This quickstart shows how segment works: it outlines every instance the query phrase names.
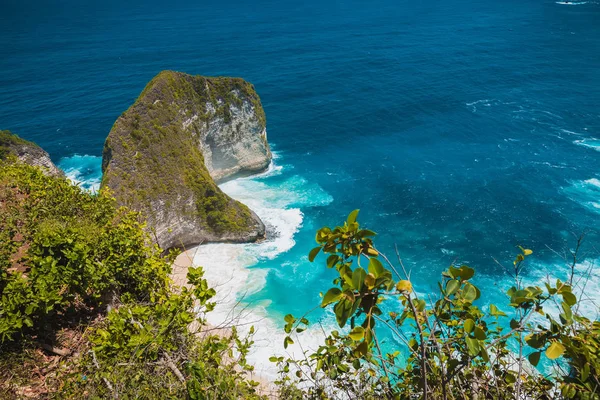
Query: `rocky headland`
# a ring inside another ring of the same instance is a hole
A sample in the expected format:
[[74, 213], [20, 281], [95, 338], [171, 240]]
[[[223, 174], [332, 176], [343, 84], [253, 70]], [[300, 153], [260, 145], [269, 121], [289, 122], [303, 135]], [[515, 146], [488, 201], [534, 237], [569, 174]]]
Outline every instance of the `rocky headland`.
[[251, 84], [239, 78], [193, 76], [173, 71], [163, 71], [150, 81], [134, 104], [118, 118], [109, 134], [104, 147], [102, 167], [103, 171], [102, 188], [111, 192], [118, 202], [140, 212], [147, 218], [148, 228], [162, 248], [185, 247], [208, 242], [251, 242], [265, 237], [265, 227], [257, 215], [244, 205], [230, 198], [218, 188], [217, 183], [237, 177], [261, 172], [267, 168], [271, 160], [271, 153], [266, 138], [266, 119], [259, 97]]

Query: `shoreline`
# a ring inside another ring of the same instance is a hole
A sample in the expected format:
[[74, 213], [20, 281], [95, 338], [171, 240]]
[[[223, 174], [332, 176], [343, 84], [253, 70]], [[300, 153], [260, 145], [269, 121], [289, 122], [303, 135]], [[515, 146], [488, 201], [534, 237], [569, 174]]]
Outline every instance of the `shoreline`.
[[295, 338], [295, 343], [285, 348], [283, 344], [285, 336], [282, 323], [286, 310], [279, 310], [270, 296], [259, 296], [260, 300], [252, 300], [254, 294], [270, 289], [268, 285], [269, 274], [278, 272], [278, 263], [273, 261], [293, 248], [296, 244], [295, 236], [303, 226], [305, 216], [300, 208], [326, 205], [333, 201], [332, 197], [317, 185], [312, 185], [302, 177], [294, 174], [284, 176], [283, 182], [277, 177], [274, 185], [269, 178], [284, 175], [285, 166], [278, 164], [279, 155], [273, 151], [273, 160], [266, 171], [255, 175], [233, 179], [219, 186], [224, 193], [246, 205], [256, 213], [266, 226], [268, 234], [265, 240], [253, 243], [207, 243], [185, 249], [173, 263], [172, 280], [177, 284], [185, 284], [187, 270], [191, 265], [204, 267], [204, 277], [211, 288], [215, 289], [216, 308], [206, 315], [208, 325], [214, 329], [225, 329], [232, 326], [238, 327], [239, 335], [246, 335], [254, 326], [253, 344], [247, 357], [248, 363], [255, 368], [251, 376], [262, 383], [261, 393], [272, 393], [273, 383], [279, 376], [277, 366], [270, 360], [271, 356], [298, 358], [304, 357], [305, 351], [316, 351], [325, 337], [320, 323], [312, 325], [307, 333]]
[[[189, 268], [193, 266], [197, 267], [194, 262], [194, 258], [200, 245], [189, 248], [183, 251], [177, 256], [172, 265], [172, 271], [170, 276], [174, 284], [182, 287], [187, 285], [187, 272]], [[259, 394], [265, 396], [269, 399], [278, 399], [277, 392], [277, 388], [272, 378], [254, 371], [247, 372], [248, 378], [259, 383], [256, 389]], [[223, 337], [227, 336], [230, 332], [231, 325], [217, 326], [207, 323], [208, 331], [198, 332], [198, 335], [205, 335], [209, 332], [218, 336]], [[189, 328], [192, 330], [194, 325]]]

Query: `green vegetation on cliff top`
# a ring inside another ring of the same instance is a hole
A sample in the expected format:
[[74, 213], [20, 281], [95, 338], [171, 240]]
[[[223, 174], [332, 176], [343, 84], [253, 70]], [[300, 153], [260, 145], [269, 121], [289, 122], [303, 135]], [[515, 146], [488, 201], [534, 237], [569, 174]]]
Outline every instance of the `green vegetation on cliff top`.
[[258, 95], [253, 85], [241, 78], [229, 77], [212, 77], [194, 76], [174, 71], [166, 70], [161, 72], [148, 83], [136, 101], [139, 101], [147, 96], [153, 97], [153, 95], [164, 96], [167, 87], [172, 97], [165, 100], [193, 99], [200, 102], [199, 106], [204, 106], [204, 112], [201, 116], [202, 120], [207, 121], [211, 116], [206, 107], [207, 102], [211, 103], [216, 109], [216, 115], [224, 118], [226, 123], [229, 116], [229, 109], [231, 105], [241, 107], [244, 101], [249, 101], [254, 110], [256, 116], [263, 128], [266, 127], [266, 116]]

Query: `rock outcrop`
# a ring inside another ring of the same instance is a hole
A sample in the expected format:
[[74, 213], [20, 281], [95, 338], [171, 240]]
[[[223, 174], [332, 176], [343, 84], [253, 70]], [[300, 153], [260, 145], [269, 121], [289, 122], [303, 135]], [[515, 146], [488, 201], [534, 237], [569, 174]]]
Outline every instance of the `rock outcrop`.
[[266, 138], [265, 117], [259, 98], [251, 84], [239, 78], [209, 78], [170, 71], [162, 71], [148, 84], [134, 104], [118, 118], [107, 138], [103, 153], [103, 174], [102, 187], [110, 190], [119, 203], [141, 212], [147, 219], [149, 228], [162, 248], [183, 247], [206, 242], [250, 242], [264, 237], [265, 227], [258, 217], [244, 205], [230, 198], [219, 189], [216, 183], [235, 177], [264, 171], [272, 158]]
[[18, 161], [41, 168], [45, 174], [53, 176], [63, 176], [63, 172], [54, 165], [46, 151], [34, 143], [21, 138], [15, 134], [7, 130], [2, 130], [0, 133], [0, 160], [4, 160], [13, 155]]

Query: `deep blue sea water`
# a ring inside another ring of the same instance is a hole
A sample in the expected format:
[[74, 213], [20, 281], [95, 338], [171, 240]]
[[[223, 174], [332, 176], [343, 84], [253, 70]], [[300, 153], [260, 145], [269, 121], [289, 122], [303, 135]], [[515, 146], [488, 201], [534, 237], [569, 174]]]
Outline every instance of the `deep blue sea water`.
[[[593, 1], [564, 4], [553, 1], [437, 0], [426, 2], [396, 0], [352, 1], [155, 1], [2, 1], [0, 5], [0, 126], [41, 144], [70, 176], [88, 187], [99, 183], [102, 145], [116, 118], [133, 102], [148, 81], [163, 68], [211, 76], [240, 76], [254, 83], [266, 110], [268, 135], [277, 155], [274, 171], [266, 176], [227, 184], [226, 191], [269, 213], [278, 238], [269, 248], [248, 249], [240, 262], [247, 271], [246, 303], [259, 304], [275, 325], [286, 312], [301, 314], [319, 302], [318, 292], [328, 289], [333, 274], [320, 264], [309, 264], [306, 255], [313, 246], [315, 229], [342, 222], [352, 209], [361, 208], [360, 222], [380, 233], [377, 246], [392, 256], [396, 243], [417, 287], [422, 292], [435, 291], [440, 272], [454, 262], [465, 262], [477, 269], [477, 283], [490, 294], [482, 303], [503, 301], [502, 291], [510, 285], [509, 267], [519, 244], [534, 250], [526, 280], [540, 283], [546, 273], [564, 277], [565, 265], [553, 250], [560, 253], [574, 244], [574, 235], [588, 230], [583, 267], [596, 259], [600, 216], [600, 3]], [[594, 269], [586, 294], [600, 300], [600, 269]], [[595, 314], [599, 308], [590, 300], [587, 311]]]

